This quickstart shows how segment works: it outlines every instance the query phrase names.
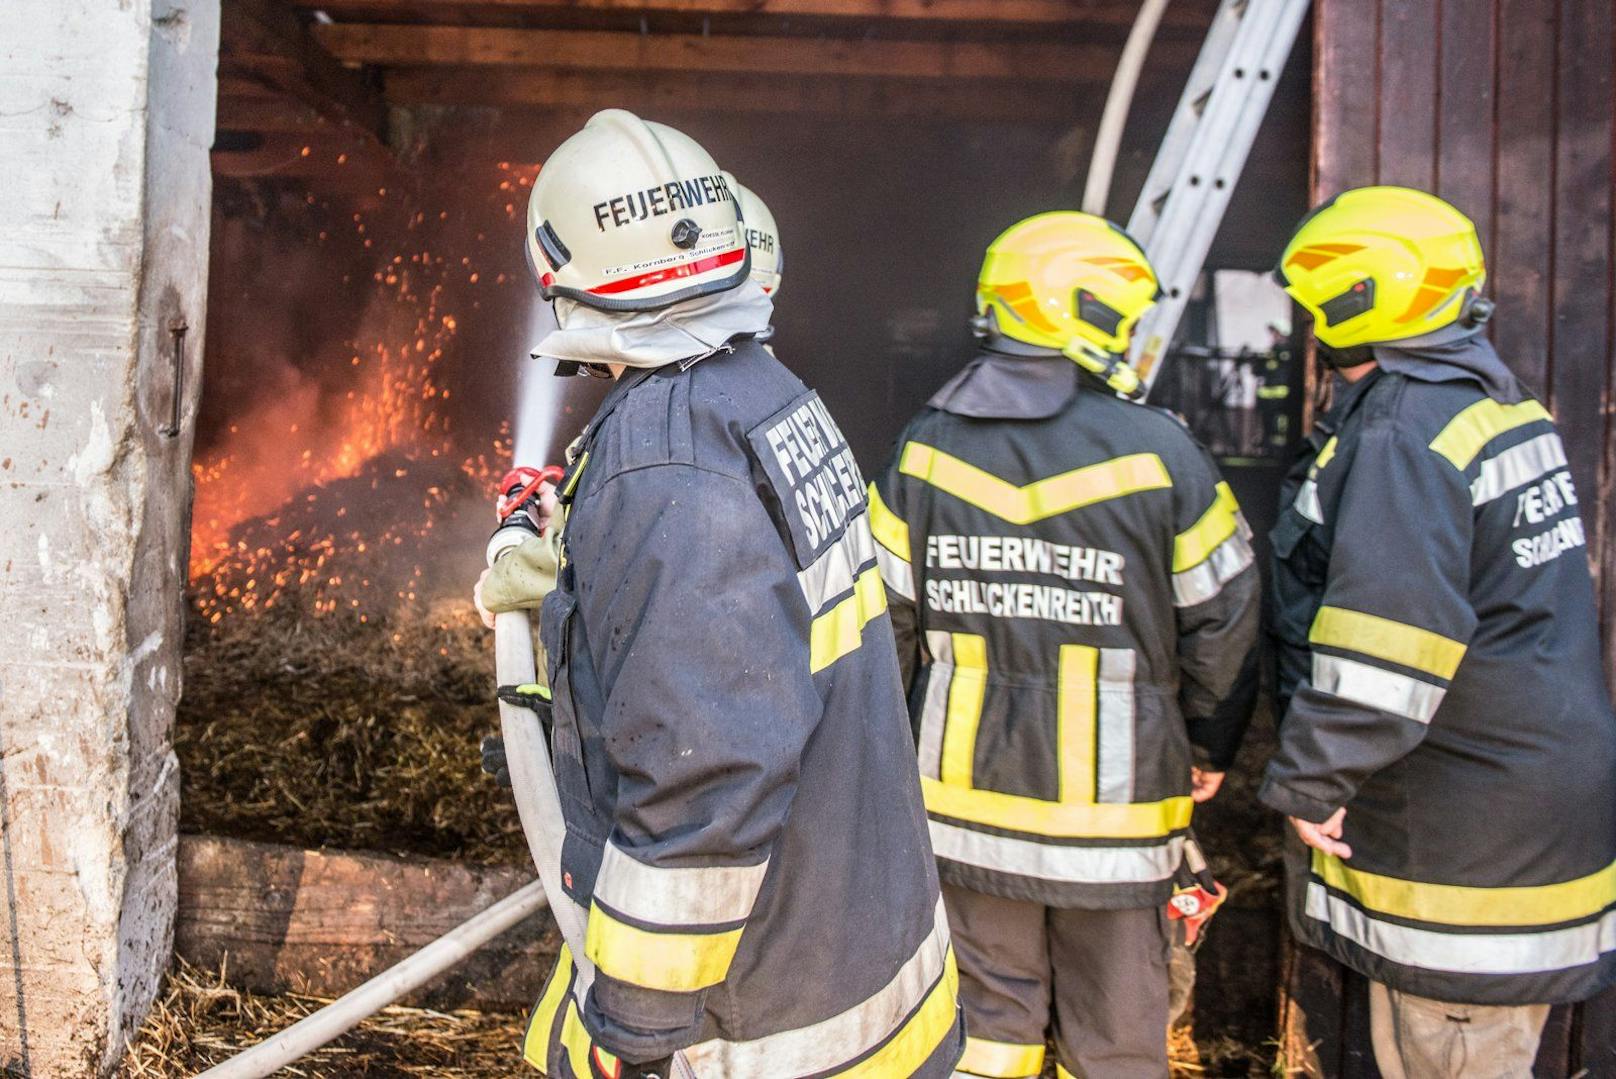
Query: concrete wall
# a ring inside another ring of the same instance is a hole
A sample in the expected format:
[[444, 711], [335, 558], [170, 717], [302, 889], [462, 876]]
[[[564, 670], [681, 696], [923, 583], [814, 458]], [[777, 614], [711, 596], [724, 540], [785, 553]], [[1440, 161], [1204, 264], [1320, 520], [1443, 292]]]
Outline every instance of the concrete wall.
[[[167, 735], [180, 686], [181, 606], [188, 504], [191, 419], [201, 375], [219, 0], [7, 0], [0, 43], [0, 515], [0, 1072], [56, 1077], [105, 1073], [151, 1002], [172, 945], [178, 779]], [[167, 434], [175, 394], [172, 328], [184, 320], [185, 371], [180, 432]]]

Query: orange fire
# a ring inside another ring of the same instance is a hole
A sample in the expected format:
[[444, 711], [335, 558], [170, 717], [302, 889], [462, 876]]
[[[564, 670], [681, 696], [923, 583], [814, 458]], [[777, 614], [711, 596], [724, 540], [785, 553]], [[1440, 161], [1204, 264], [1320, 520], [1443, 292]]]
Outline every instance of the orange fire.
[[[373, 275], [377, 291], [363, 322], [367, 342], [338, 361], [353, 369], [345, 390], [332, 394], [330, 381], [307, 379], [269, 390], [229, 427], [227, 438], [192, 462], [195, 491], [189, 573], [200, 613], [214, 623], [230, 612], [269, 608], [294, 587], [317, 615], [361, 607], [361, 596], [377, 596], [373, 580], [345, 580], [336, 565], [361, 564], [391, 549], [406, 554], [440, 518], [448, 498], [443, 476], [470, 476], [484, 490], [509, 462], [508, 438], [456, 462], [449, 422], [439, 406], [451, 396], [435, 371], [458, 330], [457, 316], [445, 308], [445, 282], [452, 276], [474, 285], [481, 278], [470, 259], [421, 250], [396, 255]], [[390, 499], [400, 504], [394, 520], [347, 529], [348, 505], [320, 506], [326, 486], [368, 473], [372, 489], [385, 478]], [[531, 186], [537, 167], [500, 163], [501, 178], [488, 191], [512, 221], [520, 209], [510, 193]], [[387, 585], [398, 600], [414, 600], [413, 583]], [[353, 214], [354, 233], [366, 235], [364, 216]], [[423, 574], [418, 565], [405, 576], [411, 583]], [[407, 501], [398, 497], [399, 488], [413, 491]]]

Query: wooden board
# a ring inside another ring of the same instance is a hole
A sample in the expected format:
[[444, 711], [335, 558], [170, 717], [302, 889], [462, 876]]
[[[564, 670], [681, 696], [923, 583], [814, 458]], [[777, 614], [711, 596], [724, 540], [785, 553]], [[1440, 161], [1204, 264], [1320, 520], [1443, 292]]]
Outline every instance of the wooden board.
[[[1433, 187], [1476, 221], [1488, 254], [1489, 292], [1500, 304], [1491, 333], [1504, 360], [1552, 405], [1565, 440], [1589, 533], [1591, 561], [1599, 572], [1608, 678], [1616, 679], [1616, 543], [1612, 484], [1616, 469], [1616, 397], [1616, 252], [1613, 248], [1613, 159], [1613, 16], [1609, 0], [1319, 0], [1314, 153], [1315, 197], [1325, 197], [1347, 186], [1383, 182]], [[1370, 1076], [1350, 1047], [1368, 1035], [1357, 1023], [1363, 980], [1314, 952], [1288, 957], [1281, 1030], [1287, 1053], [1315, 1042], [1314, 1075]], [[1574, 1008], [1556, 1008], [1544, 1035], [1536, 1076], [1616, 1074], [1616, 991]]]
[[[1084, 83], [1108, 79], [1118, 51], [1108, 45], [1079, 45], [1030, 41], [891, 41], [830, 38], [684, 34], [341, 23], [314, 26], [315, 39], [344, 63], [395, 66], [509, 67], [606, 71], [737, 73], [935, 79], [1023, 79], [1036, 82]], [[1182, 66], [1194, 61], [1195, 49], [1188, 44], [1168, 42], [1152, 57], [1155, 62]]]
[[[303, 849], [215, 837], [183, 836], [179, 846], [179, 905], [175, 928], [175, 952], [202, 970], [226, 969], [229, 982], [257, 992], [296, 990], [320, 996], [339, 996], [412, 953], [534, 878], [527, 868], [486, 868], [440, 859], [402, 860], [383, 856]], [[559, 935], [547, 913], [530, 918], [408, 1000], [421, 1006], [522, 1008], [531, 1006], [560, 946]]]
[[[458, 13], [481, 10], [503, 10], [523, 12], [566, 11], [600, 11], [637, 14], [666, 13], [701, 16], [741, 15], [918, 21], [972, 24], [1035, 24], [1086, 23], [1128, 26], [1134, 21], [1139, 5], [1133, 0], [291, 0], [296, 6], [323, 10], [340, 18], [408, 15], [454, 21]], [[1165, 25], [1205, 24], [1202, 14], [1181, 4], [1173, 4], [1164, 16]]]

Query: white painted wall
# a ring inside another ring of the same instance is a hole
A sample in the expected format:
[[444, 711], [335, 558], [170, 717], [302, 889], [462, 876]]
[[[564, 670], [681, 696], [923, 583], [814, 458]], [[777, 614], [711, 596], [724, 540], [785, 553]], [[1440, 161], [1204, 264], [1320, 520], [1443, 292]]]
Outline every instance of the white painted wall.
[[[180, 607], [189, 494], [190, 419], [201, 379], [219, 0], [7, 0], [0, 37], [0, 825], [0, 1063], [50, 1077], [105, 1073], [152, 999], [171, 946], [178, 783], [168, 735], [180, 686]], [[187, 321], [185, 419], [179, 437], [163, 436], [174, 392], [169, 321]]]

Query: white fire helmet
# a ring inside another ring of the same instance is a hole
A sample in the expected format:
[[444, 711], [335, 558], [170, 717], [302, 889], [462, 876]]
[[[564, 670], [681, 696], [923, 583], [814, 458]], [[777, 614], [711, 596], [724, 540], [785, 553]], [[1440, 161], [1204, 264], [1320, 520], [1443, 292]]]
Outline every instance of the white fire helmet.
[[528, 206], [526, 251], [544, 298], [565, 297], [604, 311], [650, 310], [733, 288], [748, 278], [750, 261], [734, 195], [712, 157], [692, 139], [671, 127], [643, 120], [628, 111], [613, 109], [599, 112], [551, 154], [534, 183]]
[[723, 174], [738, 204], [751, 257], [751, 276], [770, 297], [777, 295], [780, 288], [783, 271], [783, 252], [775, 219], [765, 203], [755, 192], [736, 181], [728, 171]]

